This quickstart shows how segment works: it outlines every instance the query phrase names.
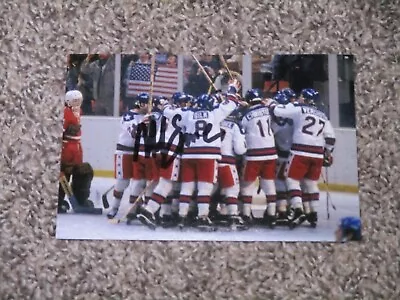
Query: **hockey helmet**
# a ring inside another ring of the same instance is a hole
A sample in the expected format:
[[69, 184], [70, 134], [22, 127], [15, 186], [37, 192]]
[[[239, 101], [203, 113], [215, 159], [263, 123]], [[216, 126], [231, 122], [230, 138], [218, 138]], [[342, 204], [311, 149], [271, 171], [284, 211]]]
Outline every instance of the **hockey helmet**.
[[212, 111], [215, 106], [216, 105], [214, 97], [208, 94], [203, 94], [198, 97], [197, 96], [196, 103], [198, 108], [203, 110], [207, 110]]
[[288, 98], [289, 102], [291, 100], [289, 99], [295, 98], [297, 97], [296, 93], [290, 88], [285, 88], [280, 91], [281, 92]]
[[245, 97], [246, 102], [250, 103], [259, 102], [262, 100], [262, 91], [260, 89], [254, 88], [256, 89], [251, 89], [246, 92]]
[[173, 94], [171, 98], [173, 102], [173, 104], [180, 106], [187, 103], [188, 102], [188, 98], [186, 94], [181, 92], [177, 92]]
[[273, 98], [274, 100], [280, 104], [286, 105], [287, 104], [290, 102], [289, 99], [283, 91], [278, 91], [274, 97]]
[[315, 90], [311, 88], [305, 88], [307, 89], [303, 89], [300, 94], [301, 98], [303, 99], [305, 103], [312, 105], [316, 105], [319, 101], [320, 100], [319, 93]]
[[80, 107], [82, 103], [83, 99], [82, 93], [78, 90], [70, 90], [72, 91], [68, 91], [65, 96], [65, 104], [70, 107]]
[[356, 217], [348, 216], [350, 217], [345, 217], [340, 220], [339, 228], [341, 231], [341, 240], [339, 241], [344, 241], [349, 235], [351, 236], [351, 240], [361, 240], [361, 222], [360, 218]]

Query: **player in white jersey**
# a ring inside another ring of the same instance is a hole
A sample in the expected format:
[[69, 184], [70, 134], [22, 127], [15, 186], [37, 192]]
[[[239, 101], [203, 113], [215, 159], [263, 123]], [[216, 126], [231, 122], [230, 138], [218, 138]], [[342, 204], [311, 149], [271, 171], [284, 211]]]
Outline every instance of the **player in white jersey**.
[[[144, 190], [145, 203], [148, 201], [157, 182], [157, 169], [153, 158], [153, 154], [155, 147], [154, 142], [156, 134], [150, 127], [150, 116], [147, 114], [143, 116], [142, 121], [137, 127], [134, 136], [134, 144], [133, 167], [131, 185], [130, 203], [135, 203], [135, 206], [132, 206], [127, 217], [127, 223], [129, 224], [131, 220], [136, 218], [138, 209], [143, 203], [142, 198], [136, 201]], [[149, 96], [147, 93], [142, 93], [137, 96], [137, 101], [143, 110], [148, 110]]]
[[221, 140], [221, 152], [222, 158], [218, 162], [218, 184], [221, 191], [221, 195], [224, 197], [221, 210], [223, 215], [226, 212], [229, 217], [229, 223], [232, 228], [242, 229], [246, 229], [243, 219], [238, 214], [238, 197], [240, 189], [240, 183], [238, 173], [236, 166], [236, 157], [243, 155], [246, 151], [246, 146], [245, 137], [237, 118], [238, 111], [237, 109], [220, 124], [222, 133]]
[[[179, 177], [180, 157], [183, 151], [183, 137], [181, 133], [180, 121], [182, 120], [181, 109], [185, 107], [186, 103], [189, 99], [185, 94], [177, 92], [172, 96], [172, 100], [174, 107], [169, 106], [165, 106], [164, 111], [160, 110], [161, 118], [156, 115], [157, 136], [156, 141], [158, 142], [157, 151], [155, 157], [155, 161], [158, 168], [158, 175], [159, 180], [148, 203], [138, 216], [139, 221], [151, 228], [155, 228], [156, 224], [155, 214], [160, 208], [161, 226], [168, 227], [173, 225], [173, 221], [171, 215], [171, 209], [168, 197], [173, 191], [173, 186], [178, 183]], [[165, 103], [160, 103], [163, 108]]]
[[182, 221], [180, 225], [182, 227], [188, 225], [187, 220], [187, 216], [191, 199], [197, 183], [197, 188], [198, 218], [196, 224], [200, 229], [209, 230], [214, 230], [213, 224], [209, 218], [209, 207], [212, 190], [217, 178], [217, 160], [221, 159], [221, 133], [220, 122], [226, 118], [237, 106], [238, 99], [235, 94], [240, 87], [240, 83], [234, 79], [230, 84], [227, 96], [223, 100], [215, 109], [215, 97], [205, 94], [198, 97], [196, 108], [190, 108], [183, 111], [183, 115], [182, 126], [185, 137], [185, 144], [181, 162], [181, 191], [179, 201], [179, 214]]
[[276, 224], [276, 202], [275, 173], [277, 156], [275, 146], [274, 136], [271, 127], [271, 118], [269, 110], [262, 102], [262, 92], [258, 89], [251, 89], [246, 94], [245, 99], [251, 105], [244, 114], [242, 120], [242, 126], [244, 130], [246, 139], [247, 151], [245, 157], [245, 164], [242, 181], [241, 191], [241, 195], [243, 203], [243, 217], [246, 222], [251, 223], [251, 207], [253, 195], [256, 189], [255, 187], [256, 179], [259, 178], [261, 188], [266, 196], [267, 208], [264, 214], [264, 219], [272, 229]]
[[134, 139], [138, 125], [142, 122], [147, 106], [142, 104], [135, 99], [132, 109], [122, 115], [120, 122], [120, 131], [114, 157], [114, 176], [116, 180], [113, 195], [113, 203], [110, 210], [107, 215], [108, 218], [114, 218], [118, 212], [123, 194], [125, 190], [129, 185], [133, 171], [133, 160], [135, 140]]
[[[315, 225], [317, 221], [317, 214], [316, 210], [319, 200], [319, 193], [318, 182], [324, 162], [324, 161], [331, 162], [331, 152], [333, 151], [335, 143], [335, 134], [331, 124], [326, 115], [315, 106], [319, 100], [319, 93], [312, 89], [306, 89], [301, 92], [299, 100], [299, 104], [290, 105], [277, 105], [271, 108], [272, 113], [277, 117], [288, 118], [292, 119], [294, 124], [293, 142], [291, 148], [286, 175], [293, 213], [290, 226], [292, 228], [302, 223], [306, 218], [310, 223]], [[303, 194], [300, 185], [300, 180], [303, 180]]]
[[[277, 225], [288, 225], [287, 212], [287, 201], [288, 197], [285, 174], [285, 170], [292, 142], [293, 130], [293, 120], [286, 118], [282, 118], [272, 117], [272, 129], [274, 133], [277, 153], [278, 157], [276, 169], [276, 176], [275, 183], [277, 195]], [[296, 96], [292, 90], [288, 88], [280, 91], [275, 95], [273, 99], [277, 104], [287, 105], [297, 100]]]

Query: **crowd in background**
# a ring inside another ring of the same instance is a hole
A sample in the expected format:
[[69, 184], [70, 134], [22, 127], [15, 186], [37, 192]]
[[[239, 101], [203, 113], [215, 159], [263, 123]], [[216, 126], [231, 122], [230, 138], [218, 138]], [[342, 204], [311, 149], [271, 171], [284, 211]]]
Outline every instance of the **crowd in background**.
[[[328, 78], [327, 55], [274, 55], [264, 56], [252, 55], [252, 88], [259, 88], [264, 91], [266, 97], [270, 97], [279, 89], [289, 87], [297, 93], [304, 88], [315, 87], [315, 82], [326, 82]], [[66, 86], [66, 91], [74, 89], [80, 90], [83, 96], [82, 110], [84, 115], [113, 116], [114, 104], [115, 56], [105, 51], [94, 55], [76, 54], [68, 56], [68, 62]], [[151, 57], [149, 51], [130, 55], [121, 54], [120, 102], [119, 111], [120, 115], [129, 108], [134, 96], [128, 93], [128, 87], [127, 80], [132, 69], [138, 63], [150, 64]], [[189, 54], [183, 57], [183, 92], [196, 96], [209, 92], [210, 84], [196, 62]], [[226, 85], [229, 78], [223, 71], [224, 65], [219, 55], [198, 55], [198, 60], [218, 87], [222, 89]], [[223, 55], [229, 69], [242, 74], [242, 55]], [[156, 57], [156, 64], [178, 67], [178, 56], [165, 53], [158, 53]], [[344, 108], [341, 114], [346, 116], [346, 119], [353, 120], [347, 116], [354, 113], [349, 107], [355, 102], [353, 97], [348, 105]], [[355, 83], [353, 78], [350, 84]], [[350, 98], [354, 96], [350, 93]], [[348, 125], [353, 125], [352, 121]]]

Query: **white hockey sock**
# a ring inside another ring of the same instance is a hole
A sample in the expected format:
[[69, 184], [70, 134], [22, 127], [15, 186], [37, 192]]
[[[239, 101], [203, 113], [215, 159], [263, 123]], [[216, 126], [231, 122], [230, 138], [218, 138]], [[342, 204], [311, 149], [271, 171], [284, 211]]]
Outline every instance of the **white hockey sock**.
[[117, 209], [119, 209], [121, 203], [121, 199], [115, 198], [114, 196], [113, 201], [113, 203], [112, 208]]
[[160, 208], [160, 204], [159, 204], [155, 201], [151, 199], [150, 199], [146, 206], [146, 209], [152, 213], [153, 214]]
[[267, 207], [267, 211], [268, 215], [273, 216], [275, 216], [276, 212], [276, 203], [274, 202], [272, 203], [268, 203]]
[[315, 201], [310, 201], [310, 208], [312, 209], [309, 209], [313, 212], [316, 212], [319, 204], [319, 201], [317, 200], [313, 200]]
[[234, 204], [230, 204], [226, 207], [228, 207], [228, 214], [232, 216], [238, 215], [238, 205]]
[[199, 203], [198, 206], [198, 213], [199, 217], [204, 216], [208, 216], [209, 212], [209, 204], [207, 203]]
[[244, 203], [243, 206], [243, 215], [248, 216], [252, 215], [251, 214], [251, 204], [247, 203]]
[[220, 203], [220, 214], [223, 215], [227, 215], [228, 213], [227, 205], [224, 203]]
[[189, 203], [179, 203], [179, 216], [184, 217], [188, 214], [189, 207]]

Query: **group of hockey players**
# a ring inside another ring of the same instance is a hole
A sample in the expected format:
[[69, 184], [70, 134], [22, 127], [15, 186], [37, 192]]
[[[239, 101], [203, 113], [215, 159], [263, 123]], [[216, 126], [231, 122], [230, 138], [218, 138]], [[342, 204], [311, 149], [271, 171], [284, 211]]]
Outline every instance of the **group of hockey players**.
[[[136, 219], [153, 230], [158, 226], [186, 228], [193, 227], [211, 232], [222, 226], [243, 231], [256, 224], [272, 228], [276, 226], [296, 227], [306, 221], [315, 228], [318, 219], [317, 210], [320, 195], [318, 185], [323, 166], [327, 167], [332, 164], [332, 153], [335, 143], [334, 131], [325, 113], [318, 107], [320, 100], [318, 92], [313, 89], [304, 89], [298, 96], [289, 88], [277, 92], [273, 99], [265, 98], [259, 89], [248, 89], [243, 99], [239, 94], [241, 87], [239, 80], [232, 79], [226, 92], [217, 92], [194, 97], [177, 91], [170, 99], [142, 93], [137, 96], [130, 110], [121, 117], [121, 128], [115, 154], [115, 183], [111, 207], [107, 214], [109, 220], [123, 216], [128, 223]], [[252, 211], [253, 197], [260, 197], [259, 190], [263, 191], [266, 208], [262, 218], [254, 218]], [[130, 194], [130, 210], [124, 213], [118, 211], [126, 189]]]

